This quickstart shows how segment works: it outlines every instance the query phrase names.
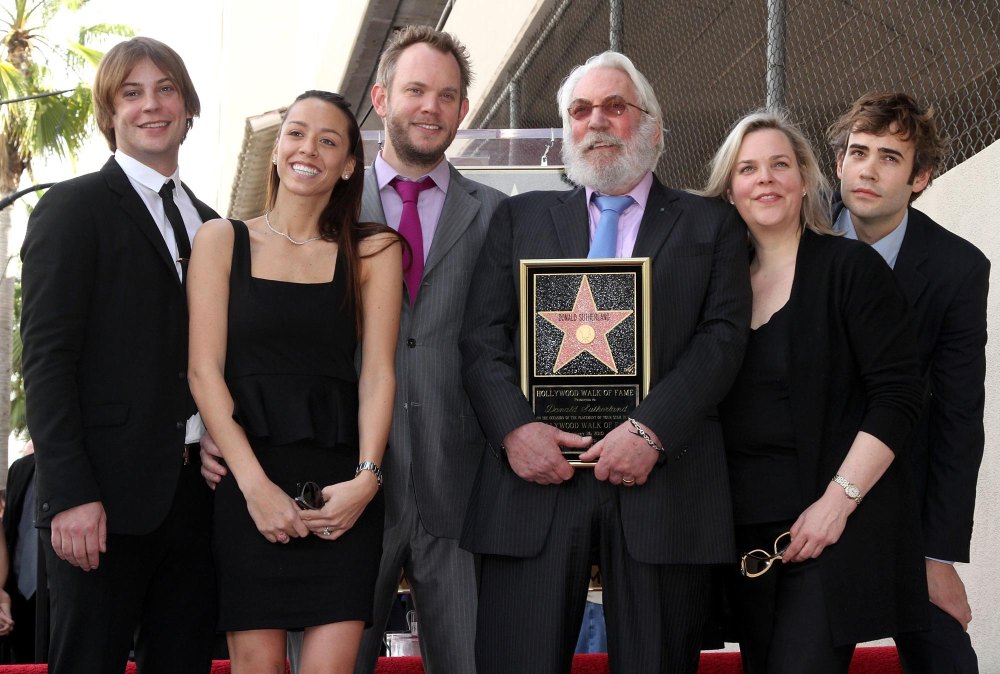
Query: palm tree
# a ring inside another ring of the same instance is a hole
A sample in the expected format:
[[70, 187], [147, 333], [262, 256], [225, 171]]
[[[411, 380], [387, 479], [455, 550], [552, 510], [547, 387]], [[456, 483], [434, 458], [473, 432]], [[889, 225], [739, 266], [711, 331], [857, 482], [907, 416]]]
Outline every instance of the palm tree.
[[[88, 44], [112, 35], [132, 35], [131, 29], [120, 25], [102, 24], [80, 28], [76, 37], [59, 46], [45, 36], [51, 22], [60, 13], [78, 11], [88, 0], [3, 0], [0, 22], [0, 30], [5, 32], [0, 42], [0, 200], [16, 192], [25, 173], [32, 177], [32, 162], [35, 157], [52, 156], [72, 160], [93, 130], [90, 93], [88, 69], [95, 67], [103, 54]], [[0, 401], [11, 399], [11, 349], [15, 279], [11, 273], [12, 254], [9, 248], [10, 208], [0, 210]], [[0, 484], [6, 484], [7, 454], [11, 404], [0, 404]], [[72, 89], [56, 92], [53, 70], [68, 73], [70, 78], [82, 82]]]

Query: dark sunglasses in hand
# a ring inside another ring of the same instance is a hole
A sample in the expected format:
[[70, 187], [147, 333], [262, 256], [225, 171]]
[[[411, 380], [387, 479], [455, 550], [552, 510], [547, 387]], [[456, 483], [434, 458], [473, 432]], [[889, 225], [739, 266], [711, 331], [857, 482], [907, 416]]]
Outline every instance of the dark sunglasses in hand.
[[764, 574], [770, 569], [774, 562], [781, 559], [791, 543], [791, 535], [789, 531], [779, 535], [774, 541], [773, 554], [761, 549], [755, 549], [748, 552], [741, 558], [741, 571], [744, 576], [750, 578], [755, 578]]
[[294, 499], [295, 503], [303, 510], [318, 510], [322, 508], [325, 502], [324, 502], [321, 489], [317, 483], [309, 481], [301, 484], [296, 484], [296, 491], [298, 495]]

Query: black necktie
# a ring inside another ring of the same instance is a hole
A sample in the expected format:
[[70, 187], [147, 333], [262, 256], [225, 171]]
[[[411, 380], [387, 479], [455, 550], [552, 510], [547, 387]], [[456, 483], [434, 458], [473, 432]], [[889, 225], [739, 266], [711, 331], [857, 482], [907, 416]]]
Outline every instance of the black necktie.
[[186, 281], [186, 274], [187, 264], [191, 255], [191, 246], [182, 216], [173, 199], [174, 180], [170, 179], [166, 182], [159, 192], [163, 202], [164, 211], [174, 233], [178, 256], [178, 261], [181, 265], [182, 275], [182, 282]]

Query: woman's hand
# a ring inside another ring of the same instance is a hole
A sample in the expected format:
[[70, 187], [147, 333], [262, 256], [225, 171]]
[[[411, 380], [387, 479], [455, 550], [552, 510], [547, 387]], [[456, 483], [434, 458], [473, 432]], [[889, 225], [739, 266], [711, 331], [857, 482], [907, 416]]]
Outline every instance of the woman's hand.
[[299, 510], [293, 499], [268, 479], [264, 478], [244, 492], [249, 513], [261, 534], [270, 542], [287, 543], [291, 537], [306, 537], [310, 531], [302, 520]]
[[846, 496], [843, 489], [832, 482], [827, 488], [822, 497], [807, 508], [798, 518], [790, 529], [792, 540], [782, 558], [783, 562], [799, 562], [819, 557], [826, 547], [837, 542], [842, 534], [849, 515], [858, 507], [853, 500]]
[[378, 484], [374, 475], [368, 470], [362, 472], [352, 480], [326, 486], [322, 491], [325, 503], [322, 509], [304, 511], [300, 513], [301, 518], [311, 532], [326, 540], [334, 540], [340, 537], [354, 525], [377, 492]]

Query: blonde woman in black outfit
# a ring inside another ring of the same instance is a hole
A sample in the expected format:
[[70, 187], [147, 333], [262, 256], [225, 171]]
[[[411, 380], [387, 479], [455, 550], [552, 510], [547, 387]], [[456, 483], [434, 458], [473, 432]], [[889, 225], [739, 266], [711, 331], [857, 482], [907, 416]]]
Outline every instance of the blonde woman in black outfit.
[[751, 331], [746, 357], [733, 389], [721, 409], [732, 487], [738, 551], [750, 552], [733, 584], [733, 603], [746, 673], [847, 672], [855, 644], [922, 626], [926, 599], [917, 516], [904, 461], [897, 460], [918, 411], [922, 392], [906, 302], [881, 258], [866, 246], [835, 236], [830, 226], [828, 185], [804, 136], [781, 115], [761, 111], [739, 121], [716, 154], [705, 195], [723, 198], [736, 206], [749, 229], [753, 299]]

